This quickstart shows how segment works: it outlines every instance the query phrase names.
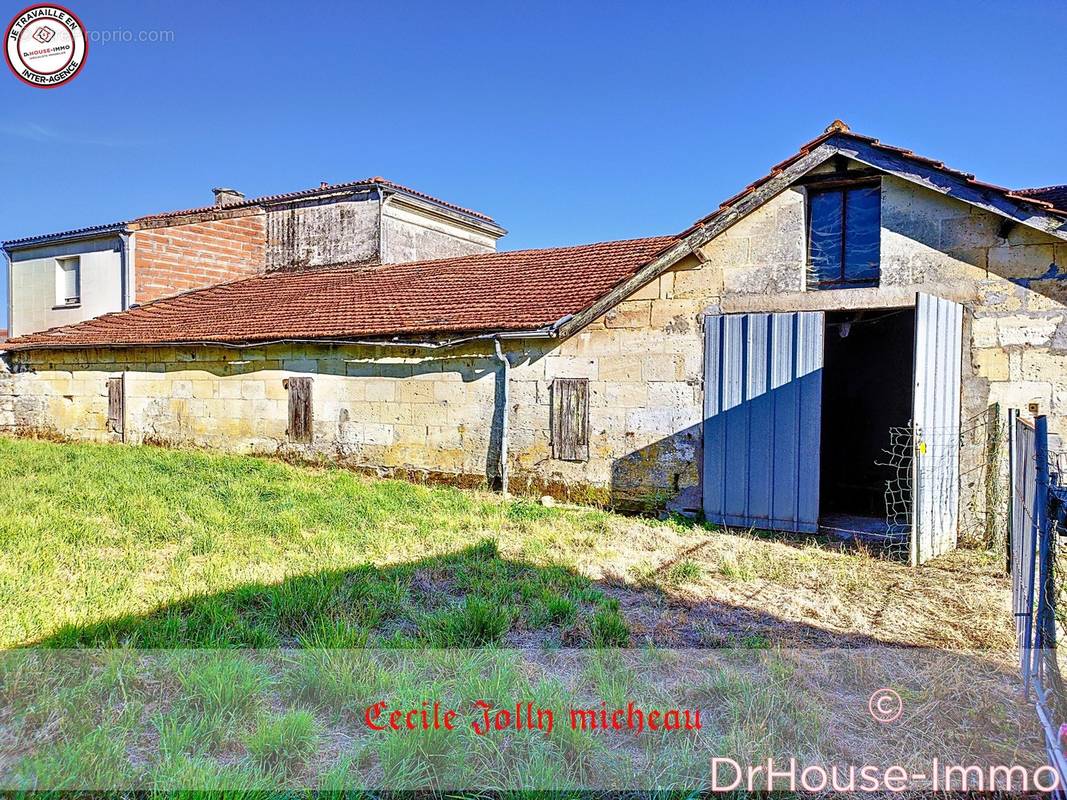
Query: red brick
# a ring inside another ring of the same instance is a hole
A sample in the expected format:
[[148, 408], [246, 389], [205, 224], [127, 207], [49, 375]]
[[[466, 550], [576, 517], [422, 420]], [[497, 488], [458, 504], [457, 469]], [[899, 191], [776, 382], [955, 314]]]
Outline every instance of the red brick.
[[143, 229], [134, 233], [135, 251], [136, 299], [139, 304], [184, 291], [205, 287], [262, 272], [264, 267], [266, 235], [264, 214], [257, 214], [235, 219], [214, 220]]

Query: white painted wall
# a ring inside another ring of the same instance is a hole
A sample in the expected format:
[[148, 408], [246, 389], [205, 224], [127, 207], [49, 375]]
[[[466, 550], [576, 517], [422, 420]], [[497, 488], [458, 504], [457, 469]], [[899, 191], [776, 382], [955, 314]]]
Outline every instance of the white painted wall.
[[388, 197], [382, 208], [381, 263], [399, 263], [455, 257], [495, 251], [498, 233], [444, 215], [429, 207], [423, 207], [409, 199], [394, 195]]
[[[53, 327], [75, 323], [122, 309], [122, 286], [121, 259], [117, 239], [83, 241], [12, 252], [10, 288], [10, 337], [19, 336]], [[57, 258], [79, 256], [81, 260], [81, 302], [77, 307], [58, 308], [56, 302]]]

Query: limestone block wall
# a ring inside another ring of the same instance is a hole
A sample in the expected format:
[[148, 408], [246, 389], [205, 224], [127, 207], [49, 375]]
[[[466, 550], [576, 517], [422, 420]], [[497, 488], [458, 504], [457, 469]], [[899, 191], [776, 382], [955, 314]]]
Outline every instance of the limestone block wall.
[[[0, 376], [0, 429], [94, 441], [116, 441], [123, 437], [107, 431], [107, 378], [121, 374], [126, 376], [126, 442], [208, 447], [228, 451], [330, 458], [354, 465], [485, 477], [496, 404], [495, 368], [490, 359], [473, 354], [442, 359], [411, 353], [400, 355], [369, 348], [317, 346], [303, 347], [274, 346], [246, 350], [152, 348], [51, 352], [11, 358], [13, 370]], [[309, 445], [290, 445], [287, 435], [288, 399], [285, 378], [298, 375], [313, 377], [314, 441]]]
[[[462, 483], [484, 483], [497, 477], [503, 405], [502, 368], [486, 342], [444, 352], [347, 346], [274, 346], [236, 350], [213, 348], [151, 348], [15, 353], [9, 355], [12, 371], [0, 378], [0, 430], [94, 441], [118, 441], [124, 438], [107, 430], [107, 380], [111, 376], [126, 375], [125, 441], [316, 458], [403, 476], [443, 478]], [[683, 488], [699, 485], [702, 350], [698, 302], [672, 302], [673, 273], [660, 277], [599, 321], [563, 343], [536, 339], [507, 341], [506, 350], [511, 367], [508, 398], [509, 464], [512, 489], [639, 508], [660, 505]], [[550, 457], [551, 385], [555, 377], [584, 377], [590, 380], [590, 459], [586, 462], [563, 462]], [[289, 443], [287, 434], [288, 394], [283, 381], [298, 374], [313, 377], [314, 438], [310, 445]]]
[[379, 199], [376, 192], [364, 191], [344, 197], [320, 197], [273, 204], [267, 209], [265, 261], [267, 270], [323, 266], [345, 263], [376, 263], [379, 259], [380, 240], [379, 223]]
[[[512, 485], [547, 487], [556, 494], [581, 499], [583, 494], [623, 507], [641, 509], [661, 506], [687, 487], [698, 487], [700, 481], [703, 368], [702, 299], [678, 300], [674, 299], [675, 271], [664, 274], [580, 332], [512, 370], [510, 404]], [[556, 377], [589, 379], [590, 449], [587, 463], [552, 460], [550, 435], [551, 385]], [[530, 342], [524, 349], [545, 348], [547, 344]]]

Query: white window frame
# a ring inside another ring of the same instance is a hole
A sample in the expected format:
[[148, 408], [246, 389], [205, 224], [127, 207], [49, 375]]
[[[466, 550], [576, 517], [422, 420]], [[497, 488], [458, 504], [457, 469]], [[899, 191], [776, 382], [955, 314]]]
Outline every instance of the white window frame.
[[[56, 308], [69, 308], [81, 306], [82, 283], [81, 278], [81, 256], [68, 256], [55, 259], [56, 292], [55, 303]], [[67, 280], [67, 275], [70, 271], [74, 272], [74, 284], [75, 294], [73, 298], [69, 297], [66, 292]]]

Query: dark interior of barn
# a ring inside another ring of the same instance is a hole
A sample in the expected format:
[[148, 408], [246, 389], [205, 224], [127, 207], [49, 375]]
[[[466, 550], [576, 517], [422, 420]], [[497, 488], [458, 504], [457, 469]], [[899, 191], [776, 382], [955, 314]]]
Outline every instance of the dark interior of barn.
[[887, 482], [898, 476], [890, 464], [891, 429], [908, 425], [912, 415], [912, 382], [914, 335], [914, 309], [869, 309], [861, 311], [827, 312], [822, 397], [820, 504], [820, 524], [839, 533], [885, 534]]

